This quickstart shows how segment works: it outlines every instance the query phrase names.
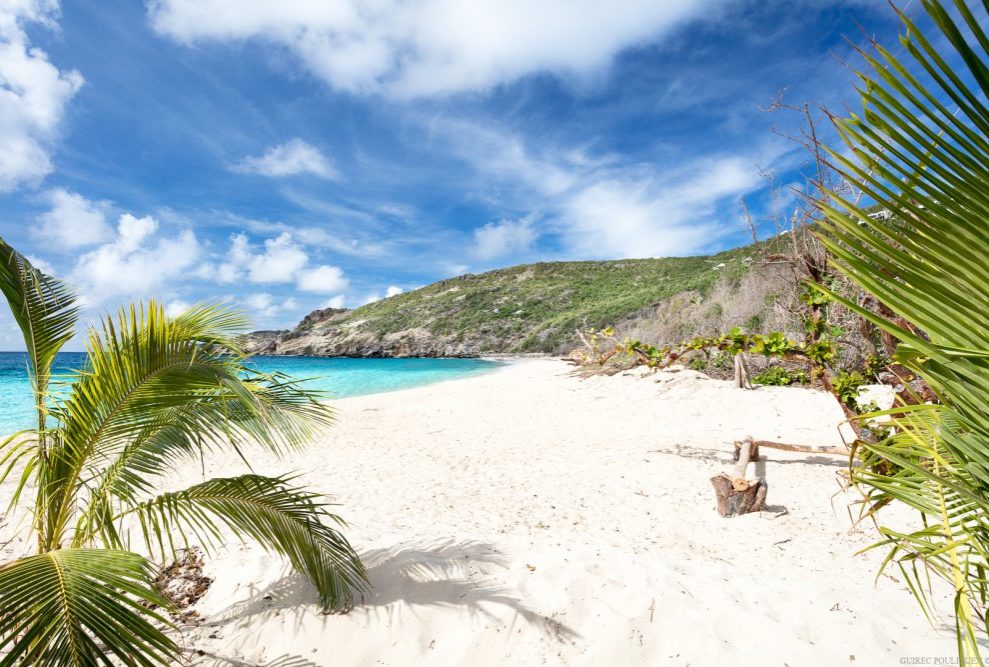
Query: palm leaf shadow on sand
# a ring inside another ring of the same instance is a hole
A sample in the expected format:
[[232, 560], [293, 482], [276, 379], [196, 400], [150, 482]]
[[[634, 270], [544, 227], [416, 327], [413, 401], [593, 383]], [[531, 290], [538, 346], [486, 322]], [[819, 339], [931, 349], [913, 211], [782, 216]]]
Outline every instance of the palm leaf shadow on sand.
[[239, 659], [224, 657], [213, 653], [205, 652], [200, 657], [206, 658], [212, 661], [210, 664], [214, 667], [323, 667], [325, 666], [297, 655], [283, 655], [259, 665], [255, 663], [250, 663]]
[[[576, 631], [554, 619], [529, 609], [508, 589], [487, 583], [483, 569], [492, 566], [506, 567], [510, 561], [490, 543], [449, 541], [436, 544], [410, 544], [362, 553], [361, 558], [366, 563], [372, 589], [352, 613], [365, 612], [371, 620], [380, 620], [383, 614], [390, 622], [400, 602], [412, 607], [467, 608], [473, 613], [497, 619], [490, 606], [505, 606], [515, 611], [509, 630], [520, 620], [562, 643], [568, 643], [580, 636]], [[245, 600], [231, 605], [215, 615], [215, 619], [204, 623], [204, 627], [222, 627], [251, 617], [277, 615], [287, 610], [310, 608], [319, 602], [309, 582], [297, 574], [289, 574]], [[272, 662], [264, 663], [264, 667], [302, 667], [313, 664], [302, 658], [283, 656]], [[245, 664], [207, 653], [216, 666]]]

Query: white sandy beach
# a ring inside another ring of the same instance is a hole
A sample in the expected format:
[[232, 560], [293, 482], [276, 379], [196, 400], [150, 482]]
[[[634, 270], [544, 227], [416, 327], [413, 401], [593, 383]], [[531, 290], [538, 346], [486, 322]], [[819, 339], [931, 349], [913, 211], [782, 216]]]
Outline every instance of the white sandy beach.
[[[352, 543], [365, 556], [374, 590], [348, 615], [321, 615], [307, 584], [257, 548], [234, 545], [207, 566], [215, 582], [196, 607], [203, 623], [183, 631], [194, 664], [299, 667], [310, 665], [492, 665], [496, 664], [693, 665], [899, 665], [904, 658], [954, 656], [954, 638], [948, 627], [931, 629], [902, 582], [875, 573], [882, 554], [854, 555], [878, 538], [873, 528], [852, 529], [847, 505], [858, 496], [841, 492], [837, 475], [844, 463], [834, 457], [763, 451], [769, 488], [767, 511], [727, 520], [716, 514], [709, 478], [729, 465], [732, 440], [745, 436], [816, 445], [839, 445], [840, 409], [828, 394], [805, 389], [769, 387], [745, 392], [687, 371], [640, 378], [629, 375], [581, 380], [567, 375], [570, 368], [558, 360], [524, 360], [491, 374], [403, 391], [339, 400], [339, 424], [303, 455], [281, 462], [259, 456], [257, 469], [266, 472], [302, 471], [304, 485], [334, 495]], [[244, 466], [234, 458], [209, 462], [204, 476], [237, 474]], [[175, 486], [201, 481], [203, 470], [192, 464]]]

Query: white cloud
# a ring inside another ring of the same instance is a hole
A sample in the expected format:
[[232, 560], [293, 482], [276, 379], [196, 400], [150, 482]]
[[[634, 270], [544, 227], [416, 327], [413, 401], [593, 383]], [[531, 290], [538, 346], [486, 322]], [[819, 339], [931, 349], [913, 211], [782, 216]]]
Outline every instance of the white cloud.
[[38, 217], [39, 225], [34, 232], [41, 240], [61, 248], [70, 249], [101, 243], [112, 237], [113, 231], [107, 222], [103, 204], [90, 201], [79, 195], [61, 188], [57, 188], [49, 191], [46, 195], [51, 208]]
[[279, 283], [292, 282], [300, 270], [308, 264], [308, 256], [301, 246], [295, 242], [290, 233], [284, 233], [273, 239], [269, 239], [264, 242], [265, 251], [259, 255], [252, 256], [247, 266], [249, 281], [256, 283]]
[[68, 103], [83, 84], [83, 77], [76, 70], [62, 71], [52, 64], [43, 50], [31, 46], [24, 27], [32, 22], [55, 30], [58, 5], [55, 0], [9, 0], [0, 4], [0, 156], [0, 191], [10, 191], [21, 185], [38, 182], [52, 170], [49, 153]]
[[215, 267], [214, 273], [217, 281], [223, 283], [235, 283], [246, 279], [253, 283], [283, 283], [292, 282], [299, 271], [309, 263], [308, 255], [289, 233], [285, 232], [274, 238], [264, 241], [264, 252], [253, 254], [248, 238], [243, 234], [235, 234], [230, 237], [230, 247], [226, 260]]
[[[252, 257], [250, 251], [248, 238], [242, 234], [233, 234], [230, 239], [230, 248], [227, 255], [227, 261], [220, 264], [215, 268], [215, 276], [217, 281], [223, 283], [233, 283], [242, 279], [245, 269]], [[212, 272], [206, 267], [205, 278]]]
[[53, 265], [43, 259], [33, 255], [27, 255], [26, 258], [36, 269], [46, 275], [53, 276], [57, 275]]
[[329, 158], [316, 148], [298, 138], [294, 138], [286, 143], [272, 148], [260, 156], [248, 157], [232, 167], [234, 171], [257, 174], [273, 177], [281, 177], [302, 174], [310, 174], [329, 180], [337, 179], [339, 175]]
[[[366, 295], [362, 300], [360, 305], [367, 305], [367, 304], [382, 300], [384, 298], [389, 298], [404, 293], [404, 290], [396, 286], [389, 286], [386, 291], [384, 297], [378, 292], [374, 292]], [[341, 298], [340, 303], [344, 300]]]
[[483, 90], [535, 73], [548, 72], [564, 76], [592, 76], [605, 69], [619, 52], [637, 45], [654, 42], [692, 19], [709, 16], [724, 0], [614, 0], [544, 0], [538, 3], [522, 0], [381, 0], [371, 3], [354, 0], [295, 0], [291, 2], [243, 2], [239, 0], [158, 0], [149, 4], [150, 20], [157, 31], [186, 43], [204, 40], [258, 40], [292, 51], [311, 72], [336, 88], [353, 92], [382, 92], [399, 98]]
[[345, 307], [346, 299], [345, 295], [341, 294], [333, 297], [326, 301], [321, 307], [324, 308], [334, 308], [339, 309]]
[[773, 162], [786, 150], [770, 144], [753, 148], [748, 157], [731, 155], [696, 158], [661, 167], [658, 163], [622, 163], [607, 155], [596, 157], [579, 147], [533, 147], [519, 136], [485, 125], [461, 121], [430, 121], [429, 129], [433, 136], [476, 170], [479, 187], [497, 187], [500, 204], [533, 212], [521, 219], [495, 222], [475, 230], [474, 256], [484, 260], [524, 252], [540, 234], [555, 233], [567, 257], [608, 258], [683, 255], [701, 251], [716, 241], [719, 234], [735, 230], [718, 217], [720, 209], [742, 195], [765, 187], [756, 164]]
[[251, 294], [244, 298], [244, 302], [248, 307], [256, 312], [262, 317], [269, 318], [286, 311], [298, 310], [298, 304], [294, 299], [290, 297], [278, 303], [273, 295], [266, 293]]
[[337, 253], [361, 257], [374, 257], [383, 255], [387, 253], [387, 247], [384, 243], [363, 241], [354, 238], [342, 239], [320, 228], [312, 227], [302, 227], [294, 230], [293, 234], [305, 243], [325, 247], [330, 249]]
[[257, 311], [264, 315], [272, 315], [277, 313], [277, 306], [274, 305], [274, 297], [268, 293], [255, 293], [247, 296], [244, 300], [245, 304], [252, 309]]
[[489, 223], [475, 230], [474, 235], [475, 242], [472, 251], [475, 256], [482, 260], [489, 260], [515, 253], [521, 253], [529, 250], [537, 235], [536, 231], [533, 226], [533, 216], [527, 216], [518, 220], [505, 220]]
[[274, 238], [265, 240], [263, 252], [254, 252], [246, 235], [237, 233], [230, 237], [230, 247], [225, 261], [214, 267], [208, 267], [203, 272], [206, 277], [214, 277], [220, 283], [234, 283], [245, 280], [257, 284], [289, 283], [295, 282], [298, 289], [307, 292], [326, 294], [338, 293], [347, 289], [349, 282], [341, 268], [328, 265], [310, 266], [308, 254], [290, 232], [284, 232]]
[[166, 304], [165, 309], [166, 314], [170, 317], [176, 317], [182, 314], [190, 308], [192, 305], [185, 301], [178, 299], [170, 301]]
[[129, 213], [119, 217], [116, 237], [111, 241], [79, 257], [69, 279], [78, 285], [87, 302], [96, 303], [113, 296], [128, 295], [147, 296], [156, 290], [185, 275], [198, 261], [200, 253], [198, 241], [191, 230], [185, 230], [173, 238], [162, 238], [157, 235], [158, 222], [150, 217], [135, 217]]
[[684, 255], [702, 248], [727, 229], [714, 216], [716, 204], [763, 185], [754, 165], [738, 158], [729, 157], [702, 161], [689, 166], [685, 172], [670, 177], [658, 174], [595, 181], [566, 198], [562, 204], [562, 215], [570, 248], [581, 256], [630, 257]]
[[325, 265], [302, 271], [297, 275], [297, 285], [299, 289], [304, 291], [325, 294], [330, 294], [344, 291], [350, 285], [341, 268]]

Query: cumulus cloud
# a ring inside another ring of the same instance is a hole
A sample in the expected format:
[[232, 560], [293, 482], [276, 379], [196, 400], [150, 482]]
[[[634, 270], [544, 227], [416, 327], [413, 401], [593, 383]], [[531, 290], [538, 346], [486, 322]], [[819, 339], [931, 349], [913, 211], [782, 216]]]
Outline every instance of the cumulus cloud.
[[527, 216], [518, 220], [505, 220], [489, 223], [479, 228], [474, 231], [474, 245], [472, 251], [476, 257], [482, 260], [490, 260], [514, 253], [529, 251], [537, 235], [536, 231], [533, 226], [533, 216]]
[[244, 300], [245, 305], [262, 317], [268, 318], [273, 317], [281, 313], [298, 309], [298, 303], [291, 297], [279, 302], [273, 295], [263, 292], [248, 295]]
[[38, 226], [35, 231], [38, 238], [59, 248], [70, 249], [101, 243], [112, 237], [113, 231], [106, 219], [105, 206], [99, 203], [93, 202], [77, 194], [57, 187], [45, 194], [51, 208], [38, 217]]
[[362, 299], [360, 305], [367, 305], [373, 303], [382, 299], [381, 293], [374, 292], [367, 295]]
[[52, 170], [49, 152], [68, 103], [83, 84], [83, 77], [76, 70], [61, 70], [51, 63], [44, 51], [31, 45], [25, 27], [32, 23], [54, 29], [59, 5], [55, 0], [18, 0], [0, 3], [0, 156], [0, 191], [10, 191], [26, 183], [37, 183]]
[[232, 167], [236, 172], [258, 174], [271, 177], [280, 177], [303, 174], [310, 174], [329, 180], [338, 179], [338, 173], [330, 159], [313, 146], [299, 139], [295, 138], [282, 145], [276, 146], [259, 156], [248, 157]]
[[157, 234], [158, 222], [152, 217], [137, 217], [128, 213], [120, 216], [115, 237], [110, 241], [79, 257], [70, 275], [70, 280], [80, 286], [82, 293], [90, 303], [96, 303], [113, 296], [126, 295], [145, 296], [181, 277], [196, 264], [200, 255], [200, 246], [192, 230], [186, 230], [171, 238], [164, 238]]
[[26, 258], [36, 269], [46, 275], [53, 276], [57, 275], [54, 266], [42, 258], [32, 255], [27, 255]]
[[251, 257], [247, 267], [249, 280], [255, 283], [279, 283], [292, 282], [301, 269], [305, 267], [308, 262], [308, 255], [299, 244], [295, 242], [290, 233], [284, 233], [273, 239], [269, 239], [264, 242], [264, 252]]
[[339, 309], [345, 307], [346, 299], [345, 295], [340, 294], [331, 298], [322, 304], [321, 308], [334, 308]]
[[386, 291], [384, 297], [378, 292], [374, 292], [366, 295], [361, 301], [361, 305], [366, 305], [383, 299], [395, 296], [405, 292], [400, 287], [394, 286], [389, 286]]
[[[216, 267], [216, 279], [222, 283], [233, 283], [242, 279], [245, 272], [245, 268], [252, 259], [248, 238], [242, 234], [236, 234], [231, 237], [230, 247], [227, 257], [227, 261], [220, 264]], [[205, 268], [205, 273], [210, 274], [209, 267]]]
[[286, 232], [274, 238], [265, 240], [263, 251], [258, 253], [253, 252], [248, 237], [243, 234], [235, 234], [231, 236], [231, 242], [226, 261], [219, 264], [215, 269], [216, 279], [222, 283], [235, 283], [246, 279], [253, 283], [286, 283], [293, 282], [300, 270], [308, 264], [309, 258], [303, 247], [295, 241], [290, 233]]
[[310, 257], [301, 244], [297, 242], [291, 233], [284, 232], [275, 237], [264, 241], [262, 251], [254, 252], [247, 235], [235, 233], [231, 238], [230, 248], [226, 260], [209, 272], [221, 283], [233, 283], [244, 280], [257, 284], [296, 283], [297, 288], [303, 291], [322, 294], [330, 294], [344, 291], [350, 283], [340, 268], [328, 265], [310, 266]]
[[347, 289], [349, 282], [340, 268], [326, 265], [322, 265], [300, 272], [297, 277], [297, 284], [300, 290], [316, 293], [329, 294], [341, 292]]
[[336, 88], [352, 92], [380, 92], [400, 98], [483, 90], [535, 73], [548, 72], [564, 76], [590, 76], [606, 68], [617, 53], [634, 46], [655, 41], [694, 18], [707, 16], [725, 0], [616, 0], [606, 3], [595, 0], [546, 0], [539, 2], [484, 0], [382, 0], [378, 2], [305, 0], [278, 3], [229, 0], [158, 0], [149, 4], [150, 21], [157, 31], [185, 43], [207, 40], [255, 40], [290, 50], [311, 73]]
[[191, 304], [180, 299], [177, 299], [170, 301], [166, 304], [165, 309], [166, 314], [170, 317], [176, 317], [182, 314], [190, 308]]

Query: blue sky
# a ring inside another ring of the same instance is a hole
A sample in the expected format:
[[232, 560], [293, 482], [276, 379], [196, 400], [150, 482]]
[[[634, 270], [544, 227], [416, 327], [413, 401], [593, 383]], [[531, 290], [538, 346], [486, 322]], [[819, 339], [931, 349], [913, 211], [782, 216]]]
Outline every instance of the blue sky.
[[[413, 2], [186, 0], [72, 2], [0, 0], [0, 187], [0, 235], [43, 267], [75, 284], [92, 315], [129, 299], [157, 296], [174, 310], [203, 299], [227, 300], [247, 310], [258, 328], [288, 327], [316, 306], [352, 306], [458, 274], [533, 261], [681, 255], [712, 252], [746, 242], [737, 199], [743, 195], [764, 227], [772, 208], [762, 169], [782, 184], [799, 183], [804, 154], [771, 131], [792, 129], [797, 118], [761, 111], [783, 87], [788, 101], [823, 103], [836, 110], [854, 104], [847, 38], [861, 43], [864, 32], [892, 44], [898, 28], [885, 1], [707, 0], [513, 1], [417, 0]], [[19, 348], [9, 317], [0, 318], [0, 349]]]

